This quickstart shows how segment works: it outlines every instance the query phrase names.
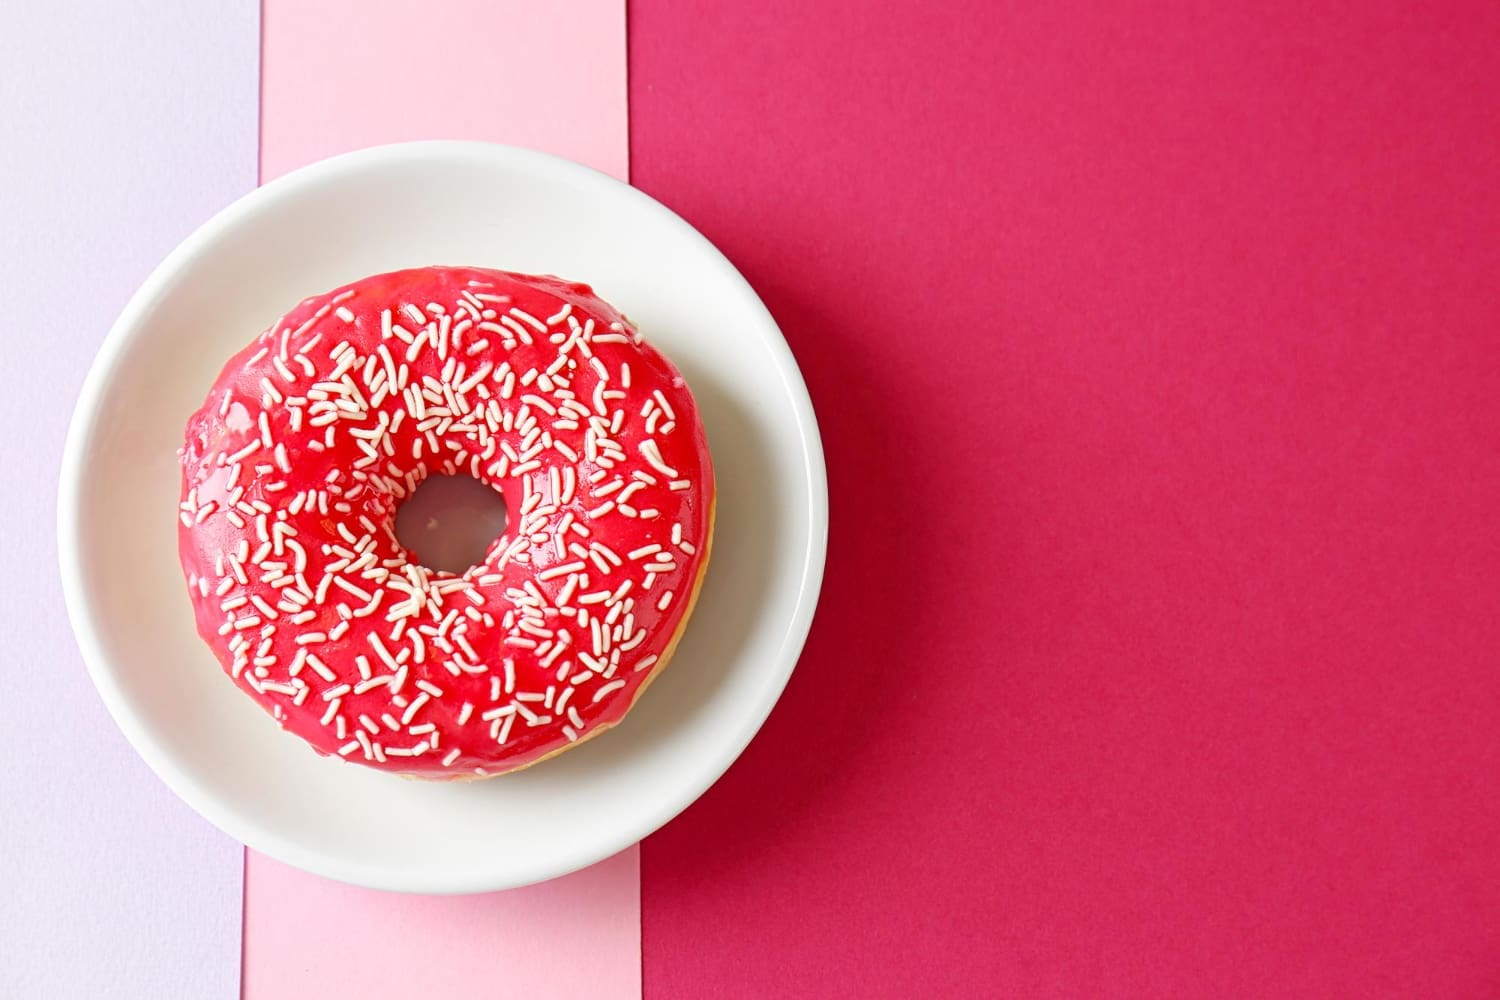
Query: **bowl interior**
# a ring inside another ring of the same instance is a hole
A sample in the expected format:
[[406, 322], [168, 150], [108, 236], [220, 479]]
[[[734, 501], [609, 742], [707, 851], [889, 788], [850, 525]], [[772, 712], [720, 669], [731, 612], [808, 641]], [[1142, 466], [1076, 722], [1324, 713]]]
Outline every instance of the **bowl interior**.
[[[65, 459], [59, 528], [65, 589], [84, 655], [110, 710], [148, 762], [197, 810], [250, 846], [318, 874], [376, 887], [433, 892], [500, 889], [551, 877], [602, 859], [652, 831], [693, 800], [732, 762], [774, 705], [801, 648], [820, 582], [826, 521], [822, 457], [804, 386], [774, 323], [743, 279], [701, 236], [656, 202], [598, 173], [540, 154], [480, 144], [422, 143], [367, 151], [320, 164], [264, 187], [215, 218], [165, 261], [124, 312], [86, 383]], [[629, 315], [682, 368], [700, 403], [717, 471], [720, 495], [714, 553], [701, 600], [674, 661], [620, 728], [529, 771], [488, 781], [440, 785], [400, 780], [316, 755], [276, 726], [230, 684], [196, 635], [175, 554], [176, 458], [184, 424], [229, 355], [301, 298], [370, 273], [434, 263], [471, 264], [561, 275], [587, 281]]]

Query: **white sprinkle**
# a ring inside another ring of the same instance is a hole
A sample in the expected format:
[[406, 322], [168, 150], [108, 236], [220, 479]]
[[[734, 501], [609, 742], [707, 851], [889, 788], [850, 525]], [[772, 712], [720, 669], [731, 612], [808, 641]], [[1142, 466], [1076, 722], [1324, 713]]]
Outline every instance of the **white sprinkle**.
[[586, 563], [579, 561], [575, 561], [552, 567], [539, 573], [537, 579], [543, 582], [586, 569]]
[[360, 600], [369, 603], [372, 599], [372, 595], [367, 591], [347, 581], [341, 576], [333, 576], [333, 583]]
[[676, 469], [665, 463], [655, 441], [649, 438], [642, 441], [639, 446], [639, 451], [649, 464], [658, 471], [669, 478], [676, 478], [678, 474]]
[[417, 712], [430, 700], [430, 695], [423, 693], [413, 700], [406, 708], [401, 717], [401, 725], [410, 725]]
[[532, 315], [517, 307], [514, 307], [509, 310], [509, 315], [513, 316], [525, 322], [538, 332], [543, 334], [547, 333], [547, 325]]
[[[500, 322], [508, 329], [513, 332], [518, 339], [523, 343], [530, 345], [534, 343], [528, 331], [519, 323], [508, 315], [499, 317]], [[524, 379], [522, 384], [528, 384], [528, 380]]]
[[263, 445], [261, 440], [258, 438], [251, 441], [240, 450], [226, 457], [226, 464], [232, 465], [236, 465], [242, 462], [252, 454], [259, 450]]
[[336, 680], [336, 676], [315, 654], [309, 653], [307, 657], [307, 662], [326, 682], [332, 682]]
[[390, 684], [391, 678], [388, 676], [374, 677], [363, 680], [353, 688], [354, 693], [358, 695], [364, 694], [376, 687]]
[[592, 698], [592, 703], [597, 703], [614, 691], [624, 687], [626, 683], [624, 679], [617, 679], [600, 687], [594, 694]]
[[367, 634], [367, 641], [374, 649], [377, 654], [386, 664], [393, 673], [398, 671], [400, 667], [396, 660], [385, 647], [379, 635], [373, 632]]

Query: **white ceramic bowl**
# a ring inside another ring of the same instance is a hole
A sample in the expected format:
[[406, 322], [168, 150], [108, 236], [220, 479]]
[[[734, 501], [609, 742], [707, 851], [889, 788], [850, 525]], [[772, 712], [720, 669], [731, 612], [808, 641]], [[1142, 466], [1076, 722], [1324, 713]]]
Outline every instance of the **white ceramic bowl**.
[[[320, 875], [371, 887], [420, 892], [473, 892], [517, 886], [570, 872], [607, 857], [659, 828], [709, 787], [747, 745], [782, 692], [805, 640], [822, 578], [827, 526], [826, 482], [820, 442], [804, 382], [773, 320], [735, 268], [700, 234], [650, 197], [589, 168], [534, 152], [478, 143], [432, 142], [379, 147], [324, 161], [267, 184], [218, 214], [166, 258], [123, 310], [89, 373], [67, 438], [59, 500], [60, 564], [69, 614], [93, 679], [115, 720], [148, 763], [183, 799], [220, 828], [259, 851]], [[185, 424], [227, 357], [303, 297], [374, 272], [435, 263], [490, 266], [583, 279], [631, 316], [683, 371], [699, 400], [717, 471], [720, 497], [713, 557], [702, 596], [674, 661], [618, 729], [536, 768], [481, 783], [439, 784], [407, 781], [315, 755], [235, 689], [197, 636], [176, 557], [177, 447]]]

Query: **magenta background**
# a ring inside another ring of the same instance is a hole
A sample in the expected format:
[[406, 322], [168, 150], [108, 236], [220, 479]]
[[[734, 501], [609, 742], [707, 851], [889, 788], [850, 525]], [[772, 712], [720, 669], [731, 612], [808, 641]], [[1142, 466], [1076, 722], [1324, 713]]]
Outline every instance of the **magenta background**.
[[632, 178], [715, 239], [768, 301], [805, 370], [825, 436], [833, 514], [827, 583], [806, 655], [768, 726], [719, 786], [642, 848], [644, 973], [647, 997], [1178, 996], [1493, 996], [1500, 992], [1500, 615], [1500, 195], [1500, 5], [1345, 3], [819, 4], [774, 0], [702, 10], [685, 0], [633, 0], [630, 10]]

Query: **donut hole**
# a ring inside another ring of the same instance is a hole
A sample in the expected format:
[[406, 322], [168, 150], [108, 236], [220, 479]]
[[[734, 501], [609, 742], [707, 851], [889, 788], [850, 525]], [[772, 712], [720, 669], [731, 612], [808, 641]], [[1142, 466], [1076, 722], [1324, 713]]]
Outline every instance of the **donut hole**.
[[429, 569], [460, 574], [483, 561], [489, 549], [502, 534], [507, 524], [507, 508], [501, 494], [493, 488], [473, 478], [462, 475], [433, 475], [425, 479], [397, 510], [395, 527], [397, 540]]

